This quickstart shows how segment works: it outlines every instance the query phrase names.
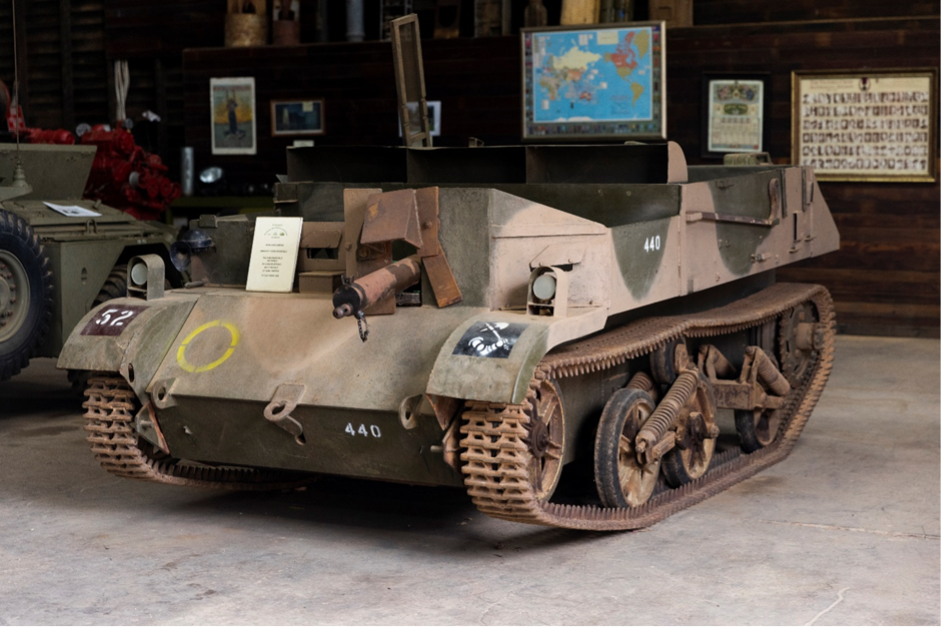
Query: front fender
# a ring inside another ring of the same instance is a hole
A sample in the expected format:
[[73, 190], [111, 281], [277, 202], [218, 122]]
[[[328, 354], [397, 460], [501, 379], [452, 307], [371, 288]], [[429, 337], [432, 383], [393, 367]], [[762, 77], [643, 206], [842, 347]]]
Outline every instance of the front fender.
[[130, 384], [140, 399], [146, 400], [145, 391], [191, 311], [199, 295], [172, 293], [167, 297], [148, 301], [126, 298], [110, 300], [88, 312], [72, 331], [59, 356], [57, 368], [121, 373]]
[[553, 322], [550, 318], [509, 313], [495, 312], [472, 317], [456, 328], [441, 348], [429, 379], [427, 393], [438, 396], [502, 403], [519, 403], [523, 401], [537, 364], [547, 352], [550, 327]]
[[562, 318], [507, 312], [493, 312], [480, 314], [468, 319], [455, 329], [441, 348], [430, 376], [427, 387], [427, 394], [467, 400], [517, 404], [523, 402], [537, 365], [552, 348], [587, 336], [604, 329], [607, 313], [603, 307], [570, 308], [570, 316]]

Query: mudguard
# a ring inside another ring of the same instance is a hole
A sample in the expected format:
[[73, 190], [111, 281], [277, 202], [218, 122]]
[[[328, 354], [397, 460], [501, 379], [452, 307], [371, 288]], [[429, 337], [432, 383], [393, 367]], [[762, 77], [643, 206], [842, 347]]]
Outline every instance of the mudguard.
[[605, 322], [605, 310], [601, 308], [576, 309], [575, 317], [559, 318], [504, 312], [495, 312], [478, 315], [467, 320], [455, 329], [441, 348], [430, 376], [427, 389], [427, 394], [470, 400], [518, 404], [523, 401], [538, 363], [553, 347], [602, 329]]
[[171, 346], [197, 300], [198, 294], [173, 294], [164, 298], [148, 301], [127, 298], [111, 300], [88, 312], [72, 331], [59, 356], [57, 368], [121, 373], [130, 384], [140, 399], [146, 401], [145, 390]]

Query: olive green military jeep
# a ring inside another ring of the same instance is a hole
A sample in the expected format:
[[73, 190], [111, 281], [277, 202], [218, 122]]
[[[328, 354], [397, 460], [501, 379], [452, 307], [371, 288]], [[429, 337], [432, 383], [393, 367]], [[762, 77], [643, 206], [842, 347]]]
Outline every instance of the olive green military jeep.
[[[7, 380], [24, 368], [32, 357], [56, 357], [68, 334], [89, 309], [105, 300], [126, 296], [126, 261], [134, 256], [148, 253], [157, 254], [169, 262], [168, 248], [174, 239], [174, 230], [164, 225], [139, 221], [121, 211], [81, 197], [97, 150], [93, 146], [30, 145], [0, 144], [0, 381]], [[167, 263], [169, 283], [182, 286], [182, 277]]]

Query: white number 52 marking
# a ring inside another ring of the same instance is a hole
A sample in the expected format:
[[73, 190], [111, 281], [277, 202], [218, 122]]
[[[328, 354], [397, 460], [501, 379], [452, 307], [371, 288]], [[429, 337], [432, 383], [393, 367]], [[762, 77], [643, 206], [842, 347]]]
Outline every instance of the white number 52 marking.
[[646, 238], [644, 245], [644, 250], [646, 253], [655, 251], [660, 250], [661, 243], [660, 234], [652, 237]]
[[[94, 323], [98, 325], [105, 325], [118, 327], [123, 326], [125, 321], [135, 313], [130, 310], [121, 310], [112, 308], [105, 311], [100, 316]], [[120, 315], [113, 319], [111, 318], [118, 313]]]

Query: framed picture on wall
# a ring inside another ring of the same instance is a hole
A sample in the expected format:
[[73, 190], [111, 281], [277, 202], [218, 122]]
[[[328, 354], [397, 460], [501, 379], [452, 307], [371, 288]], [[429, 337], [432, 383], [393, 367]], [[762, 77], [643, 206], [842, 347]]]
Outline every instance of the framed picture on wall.
[[236, 78], [210, 78], [211, 117], [211, 139], [212, 155], [240, 154], [257, 154], [255, 95], [255, 82], [253, 77], [238, 77]]
[[[430, 131], [430, 136], [437, 137], [441, 135], [441, 101], [427, 101], [427, 113]], [[399, 131], [399, 137], [402, 137], [402, 127], [400, 124]]]
[[938, 68], [904, 68], [887, 70], [858, 70], [798, 71], [792, 73], [792, 163], [814, 167], [817, 179], [824, 181], [933, 182], [936, 178], [938, 123]]
[[709, 73], [702, 73], [701, 153], [704, 158], [719, 157], [729, 153], [768, 152], [769, 142], [769, 127], [767, 120], [769, 109], [769, 73]]
[[522, 135], [525, 142], [542, 142], [612, 140], [659, 140], [667, 138], [664, 115], [666, 103], [665, 80], [665, 22], [654, 21], [610, 24], [521, 29], [523, 87], [523, 120]]
[[324, 135], [324, 99], [299, 99], [297, 100], [272, 100], [270, 105], [271, 111], [271, 131], [273, 136]]

